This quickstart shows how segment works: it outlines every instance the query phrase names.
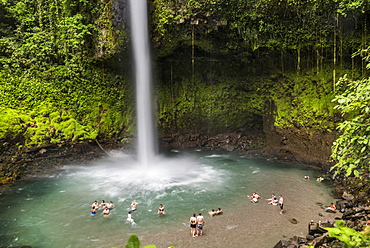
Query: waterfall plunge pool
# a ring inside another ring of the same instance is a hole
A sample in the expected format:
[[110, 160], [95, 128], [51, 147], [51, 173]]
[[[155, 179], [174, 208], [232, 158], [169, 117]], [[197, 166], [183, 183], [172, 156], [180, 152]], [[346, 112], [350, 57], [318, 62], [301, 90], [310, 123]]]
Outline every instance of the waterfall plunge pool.
[[[283, 163], [271, 160], [251, 158], [227, 152], [199, 151], [193, 152], [173, 151], [170, 156], [160, 157], [150, 165], [143, 167], [135, 162], [130, 156], [116, 154], [112, 157], [86, 166], [66, 166], [59, 170], [30, 178], [5, 189], [2, 193], [0, 219], [2, 224], [0, 231], [1, 236], [0, 247], [28, 246], [41, 248], [92, 247], [124, 247], [130, 235], [135, 234], [143, 238], [167, 233], [176, 230], [181, 230], [189, 236], [188, 220], [192, 214], [202, 211], [206, 220], [212, 218], [206, 213], [212, 209], [220, 207], [224, 210], [224, 217], [240, 208], [244, 208], [249, 211], [253, 207], [246, 196], [255, 191], [263, 197], [259, 204], [266, 206], [264, 199], [270, 198], [271, 193], [282, 194], [286, 202], [286, 208], [289, 212], [289, 207], [313, 209], [320, 202], [327, 204], [334, 200], [327, 185], [314, 181], [320, 173], [306, 166]], [[91, 205], [96, 199], [99, 203], [103, 200], [112, 202], [116, 205], [108, 217], [104, 218], [100, 209], [95, 217], [90, 216]], [[135, 225], [126, 221], [128, 211], [133, 200], [139, 203], [137, 211], [133, 213]], [[163, 204], [167, 213], [161, 217], [157, 215], [158, 204]], [[181, 241], [173, 241], [180, 243], [172, 244], [176, 247], [188, 247], [181, 245]], [[277, 213], [278, 207], [268, 206]], [[304, 211], [296, 214], [303, 219]], [[308, 174], [312, 179], [308, 180], [302, 179]], [[223, 227], [231, 229], [233, 225]], [[207, 234], [207, 224], [204, 232]]]

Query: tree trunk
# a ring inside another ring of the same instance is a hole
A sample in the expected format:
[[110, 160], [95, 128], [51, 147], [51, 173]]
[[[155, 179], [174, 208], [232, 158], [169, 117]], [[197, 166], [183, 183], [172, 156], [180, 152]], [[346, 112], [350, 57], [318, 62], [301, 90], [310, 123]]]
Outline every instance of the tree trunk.
[[297, 78], [300, 74], [301, 65], [300, 67], [301, 60], [301, 52], [300, 45], [298, 45], [297, 50]]
[[333, 89], [335, 92], [336, 75], [336, 68], [337, 46], [337, 36], [336, 34], [337, 30], [338, 18], [338, 14], [337, 12], [335, 19], [334, 29], [333, 46]]

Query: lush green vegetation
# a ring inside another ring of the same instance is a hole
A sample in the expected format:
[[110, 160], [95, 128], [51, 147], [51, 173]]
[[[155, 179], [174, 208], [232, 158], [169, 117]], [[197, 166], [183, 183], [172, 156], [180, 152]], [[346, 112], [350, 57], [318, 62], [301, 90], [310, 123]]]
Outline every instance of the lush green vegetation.
[[[338, 126], [339, 136], [333, 147], [333, 155], [335, 176], [353, 177], [358, 181], [367, 182], [369, 173], [370, 135], [369, 119], [370, 91], [369, 65], [370, 5], [367, 0], [192, 0], [185, 1], [170, 0], [151, 0], [151, 34], [157, 79], [158, 122], [162, 133], [172, 132], [195, 131], [210, 133], [230, 131], [240, 128], [248, 128], [261, 122], [266, 112], [266, 102], [274, 102], [275, 126], [323, 130], [327, 132], [334, 132]], [[13, 142], [17, 147], [42, 145], [46, 143], [77, 142], [89, 139], [103, 139], [120, 140], [134, 132], [134, 103], [129, 78], [131, 71], [125, 8], [124, 4], [111, 0], [0, 0], [0, 141]]]
[[[257, 117], [253, 114], [264, 115], [265, 101], [274, 101], [276, 111], [275, 126], [292, 126], [323, 129], [329, 132], [333, 132], [339, 120], [333, 116], [339, 111], [333, 110], [334, 104], [332, 100], [336, 93], [336, 82], [340, 76], [346, 74], [355, 79], [367, 74], [361, 57], [352, 57], [353, 53], [367, 44], [369, 19], [367, 15], [368, 5], [365, 1], [328, 1], [324, 0], [308, 1], [293, 0], [277, 1], [270, 0], [252, 1], [226, 1], [153, 1], [154, 8], [153, 23], [153, 38], [158, 57], [157, 67], [161, 73], [161, 91], [166, 90], [171, 92], [165, 93], [160, 114], [162, 127], [172, 126], [182, 131], [192, 112], [205, 116], [198, 119], [200, 130], [205, 124], [213, 123], [236, 129], [243, 121], [239, 119], [244, 117], [244, 124]], [[187, 93], [193, 84], [196, 89], [201, 88], [206, 96], [210, 94], [206, 89], [211, 88], [214, 95], [231, 96], [226, 100], [233, 102], [235, 94], [241, 95], [244, 102], [230, 105], [239, 106], [245, 111], [240, 111], [213, 103], [211, 98], [203, 97], [196, 93]], [[230, 126], [223, 118], [229, 120], [234, 114], [240, 117], [236, 122], [232, 121]], [[218, 117], [216, 122], [206, 114], [211, 113]], [[180, 93], [181, 85], [187, 85]], [[199, 82], [207, 87], [203, 89]]]
[[[359, 80], [351, 80], [346, 75], [338, 81], [337, 85], [339, 93], [334, 100], [337, 104], [335, 108], [340, 110], [345, 119], [338, 127], [341, 136], [334, 143], [332, 156], [336, 163], [332, 168], [335, 172], [334, 176], [338, 175], [344, 175], [347, 177], [355, 176], [363, 180], [368, 180], [368, 176], [370, 172], [369, 160], [370, 146], [370, 78], [366, 78]], [[361, 51], [365, 55], [365, 60], [369, 62], [369, 55], [370, 47]], [[366, 66], [370, 69], [370, 63]]]
[[[367, 81], [366, 59], [370, 23], [368, 2], [363, 0], [350, 1], [312, 0], [272, 0], [250, 1], [240, 0], [198, 1], [152, 0], [151, 5], [151, 35], [155, 58], [158, 122], [162, 133], [190, 131], [211, 133], [235, 130], [261, 124], [266, 111], [266, 102], [274, 102], [275, 126], [325, 130], [332, 133], [341, 121], [346, 120], [339, 127], [344, 136], [337, 140], [333, 150], [337, 173], [359, 176], [367, 173], [368, 136], [367, 121], [366, 95], [368, 90]], [[114, 1], [55, 0], [2, 0], [0, 6], [0, 71], [1, 113], [0, 138], [15, 142], [19, 147], [58, 142], [76, 142], [88, 139], [106, 139], [119, 140], [134, 133], [134, 107], [131, 87], [128, 82], [131, 71], [126, 24], [125, 6]], [[355, 51], [360, 51], [357, 56], [351, 56]], [[343, 74], [348, 75], [336, 83]], [[357, 101], [359, 105], [347, 103]]]
[[[128, 248], [140, 248], [140, 242], [138, 237], [134, 234], [132, 234], [129, 239], [128, 242], [125, 247]], [[149, 245], [147, 246], [143, 247], [145, 248], [156, 248], [156, 246], [154, 245]]]
[[348, 248], [364, 248], [369, 247], [370, 243], [370, 227], [366, 226], [365, 227], [363, 231], [359, 232], [351, 228], [347, 227], [345, 222], [343, 221], [336, 221], [335, 223], [335, 227], [333, 228], [325, 228], [329, 231], [329, 236], [332, 237], [336, 238], [341, 241], [345, 243], [345, 245], [341, 247]]
[[0, 107], [1, 111], [0, 138], [4, 138], [17, 143], [19, 147], [23, 146], [40, 145], [46, 143], [76, 142], [82, 140], [100, 138], [117, 138], [120, 132], [127, 132], [131, 134], [133, 109], [123, 75], [113, 73], [111, 68], [106, 69], [104, 65], [124, 47], [123, 27], [113, 27], [110, 3], [104, 3], [100, 1], [28, 1], [14, 1], [10, 0], [0, 3], [0, 22], [0, 62], [1, 66], [0, 75], [1, 80], [0, 89], [1, 94]]

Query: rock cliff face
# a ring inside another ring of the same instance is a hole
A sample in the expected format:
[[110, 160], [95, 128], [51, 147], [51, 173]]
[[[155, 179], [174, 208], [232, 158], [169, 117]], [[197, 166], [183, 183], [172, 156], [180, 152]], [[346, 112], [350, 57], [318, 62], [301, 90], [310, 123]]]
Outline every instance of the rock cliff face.
[[257, 153], [265, 156], [294, 162], [310, 164], [320, 167], [325, 171], [329, 170], [330, 166], [332, 165], [330, 161], [331, 147], [336, 138], [336, 134], [326, 132], [323, 130], [299, 128], [300, 127], [276, 127], [274, 124], [274, 117], [275, 113], [273, 110], [267, 112], [262, 118], [262, 123], [255, 124], [253, 129], [246, 129], [240, 128], [232, 132], [213, 134], [202, 133], [198, 131], [192, 131], [180, 133], [172, 133], [161, 137], [161, 142], [160, 146], [164, 149], [170, 149], [193, 148], [195, 147], [214, 150], [235, 151], [246, 153]]
[[257, 153], [268, 157], [272, 157], [283, 160], [309, 164], [321, 167], [324, 170], [328, 170], [330, 166], [331, 145], [335, 138], [334, 134], [326, 134], [316, 130], [305, 130], [293, 128], [275, 128], [268, 130], [248, 130], [241, 133], [237, 136], [233, 138], [233, 133], [223, 133], [212, 136], [190, 133], [174, 134], [161, 138], [161, 147], [165, 149], [172, 149], [191, 148], [195, 147], [214, 150], [235, 151], [246, 153]]
[[264, 133], [266, 137], [263, 153], [268, 156], [273, 157], [277, 157], [281, 159], [294, 160], [303, 163], [321, 166], [324, 170], [328, 170], [331, 165], [330, 159], [331, 151], [331, 147], [336, 138], [334, 133], [326, 133], [320, 130], [308, 129], [300, 129], [293, 127], [287, 127], [283, 128], [265, 124]]

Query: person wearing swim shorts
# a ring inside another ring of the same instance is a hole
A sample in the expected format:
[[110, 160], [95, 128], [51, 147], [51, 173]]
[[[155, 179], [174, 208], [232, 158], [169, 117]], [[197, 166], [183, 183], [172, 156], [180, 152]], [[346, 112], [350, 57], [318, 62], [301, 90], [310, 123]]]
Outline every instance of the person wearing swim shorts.
[[203, 217], [201, 212], [199, 212], [197, 218], [196, 217], [197, 223], [197, 236], [202, 236], [203, 233], [204, 221], [205, 223], [204, 219], [204, 215]]

